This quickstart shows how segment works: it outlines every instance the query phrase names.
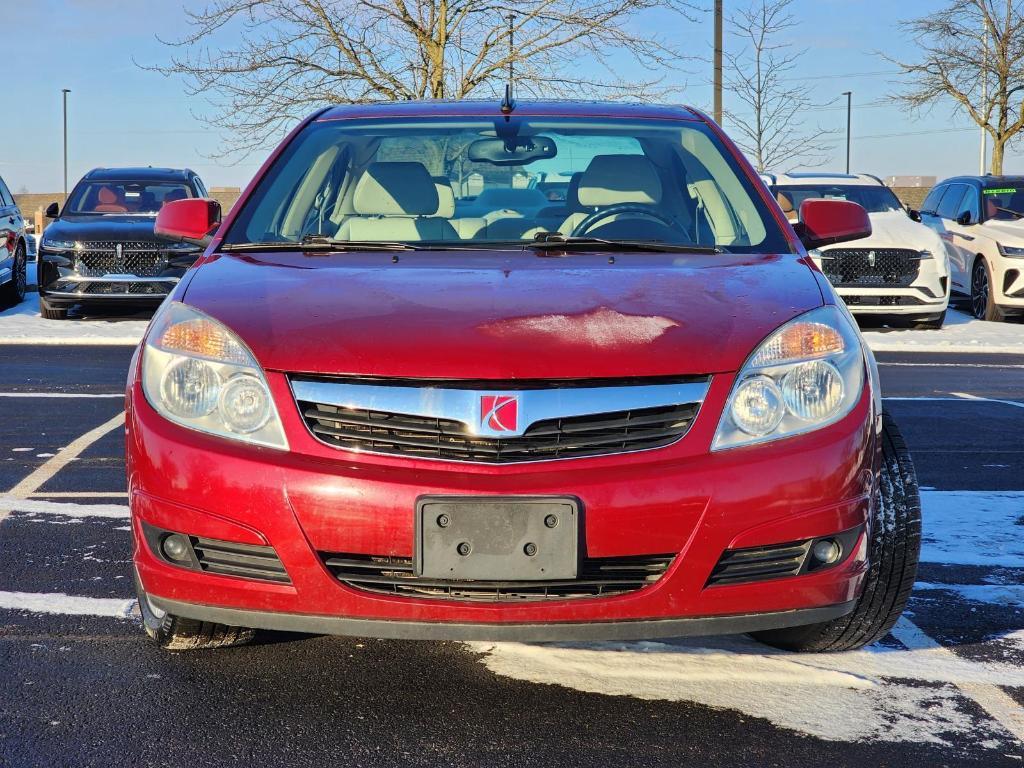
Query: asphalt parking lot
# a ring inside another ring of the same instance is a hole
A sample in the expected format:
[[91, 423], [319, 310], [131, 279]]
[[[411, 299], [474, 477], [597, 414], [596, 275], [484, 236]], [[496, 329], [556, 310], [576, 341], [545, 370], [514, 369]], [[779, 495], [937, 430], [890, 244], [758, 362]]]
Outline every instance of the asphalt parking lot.
[[1024, 383], [1024, 356], [881, 353], [884, 394], [914, 453], [925, 504], [924, 559], [909, 612], [890, 637], [866, 652], [810, 657], [774, 652], [743, 638], [575, 646], [406, 642], [267, 634], [256, 647], [176, 655], [152, 648], [138, 624], [132, 599], [119, 392], [131, 350], [128, 346], [0, 346], [0, 715], [0, 766], [220, 765], [479, 766], [759, 766], [790, 765], [875, 766], [1024, 765]]

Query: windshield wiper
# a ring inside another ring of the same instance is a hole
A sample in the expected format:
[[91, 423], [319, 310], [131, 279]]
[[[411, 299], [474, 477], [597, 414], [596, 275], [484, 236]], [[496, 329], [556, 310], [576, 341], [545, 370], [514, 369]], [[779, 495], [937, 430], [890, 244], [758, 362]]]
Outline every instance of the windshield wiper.
[[315, 250], [353, 252], [386, 251], [404, 251], [419, 250], [416, 246], [404, 243], [396, 242], [351, 241], [335, 239], [320, 235], [305, 235], [300, 242], [290, 241], [271, 241], [232, 243], [224, 244], [218, 249], [222, 251], [306, 251]]
[[1024, 218], [1024, 213], [1012, 209], [1001, 207], [996, 207], [995, 210], [1003, 212], [1008, 213], [1015, 216], [1019, 218]]
[[717, 247], [696, 245], [667, 243], [659, 241], [640, 241], [566, 236], [555, 233], [546, 232], [538, 234], [534, 240], [523, 244], [525, 248], [544, 251], [595, 250], [610, 250], [636, 252], [714, 254], [725, 253], [723, 249]]

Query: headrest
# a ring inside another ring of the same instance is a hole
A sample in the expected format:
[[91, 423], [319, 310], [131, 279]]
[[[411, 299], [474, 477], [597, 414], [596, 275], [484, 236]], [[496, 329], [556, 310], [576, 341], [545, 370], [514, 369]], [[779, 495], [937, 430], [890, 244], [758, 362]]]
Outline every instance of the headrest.
[[454, 217], [455, 211], [455, 199], [454, 190], [448, 177], [444, 176], [435, 176], [433, 179], [439, 200], [437, 210], [435, 216], [449, 219]]
[[180, 188], [176, 188], [168, 192], [163, 199], [163, 203], [166, 203], [186, 199], [188, 196], [185, 190]]
[[107, 186], [103, 186], [98, 190], [97, 197], [100, 204], [108, 205], [117, 204], [118, 202], [118, 195], [114, 190]]
[[662, 185], [656, 169], [649, 159], [641, 155], [597, 155], [591, 161], [580, 180], [578, 190], [579, 204], [587, 207], [606, 206], [626, 203], [647, 204], [658, 204], [662, 196]]
[[569, 181], [566, 192], [564, 206], [571, 211], [578, 212], [580, 208], [579, 195], [579, 187], [584, 172], [580, 171], [572, 174]]
[[791, 198], [780, 190], [776, 195], [777, 201], [784, 213], [789, 214], [795, 211]]
[[376, 162], [369, 165], [361, 176], [354, 191], [353, 206], [356, 214], [386, 216], [433, 216], [438, 209], [438, 194], [433, 180], [423, 164], [415, 162]]

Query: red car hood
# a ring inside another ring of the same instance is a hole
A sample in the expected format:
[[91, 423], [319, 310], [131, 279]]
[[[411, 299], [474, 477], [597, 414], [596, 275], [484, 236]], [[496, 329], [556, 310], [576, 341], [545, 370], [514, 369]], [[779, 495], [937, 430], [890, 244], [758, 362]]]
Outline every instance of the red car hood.
[[448, 251], [400, 253], [396, 262], [391, 253], [273, 253], [216, 255], [200, 265], [188, 285], [184, 301], [220, 320], [240, 335], [265, 368], [279, 371], [421, 378], [498, 379], [546, 379], [700, 374], [737, 370], [763, 337], [789, 319], [824, 303], [809, 262], [794, 255], [583, 254], [547, 256], [526, 252]]

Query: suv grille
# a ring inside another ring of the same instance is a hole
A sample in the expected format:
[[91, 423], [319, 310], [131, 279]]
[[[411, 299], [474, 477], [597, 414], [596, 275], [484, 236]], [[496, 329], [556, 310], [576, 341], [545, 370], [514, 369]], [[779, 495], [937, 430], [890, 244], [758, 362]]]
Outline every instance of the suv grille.
[[128, 242], [94, 241], [81, 243], [81, 249], [76, 256], [76, 270], [80, 275], [90, 277], [102, 277], [109, 274], [128, 274], [143, 277], [159, 276], [167, 267], [167, 260], [158, 242]]
[[347, 408], [300, 401], [298, 405], [308, 427], [321, 441], [342, 449], [457, 461], [492, 463], [526, 462], [636, 451], [669, 445], [685, 435], [697, 412], [697, 403], [538, 421], [521, 436], [500, 439], [471, 436], [464, 424], [458, 421]]
[[866, 248], [852, 249], [837, 248], [823, 251], [821, 257], [822, 271], [833, 285], [839, 287], [873, 286], [882, 287], [905, 287], [911, 285], [918, 276], [921, 258], [919, 252], [911, 249], [870, 249]]
[[482, 601], [521, 601], [604, 597], [634, 592], [659, 580], [672, 562], [674, 555], [650, 555], [584, 559], [576, 579], [553, 581], [460, 581], [425, 579], [414, 574], [412, 559], [354, 554], [320, 554], [324, 564], [337, 579], [348, 586], [365, 591], [410, 597]]

